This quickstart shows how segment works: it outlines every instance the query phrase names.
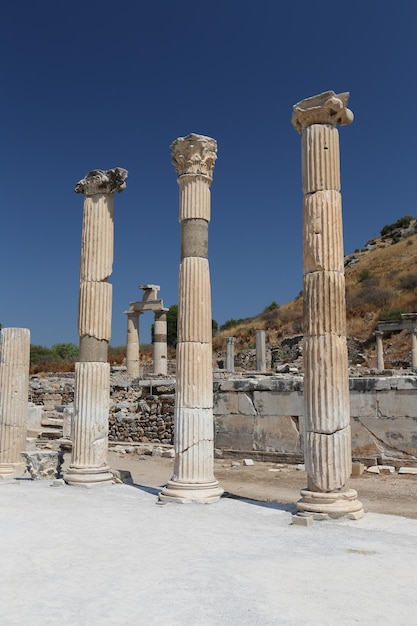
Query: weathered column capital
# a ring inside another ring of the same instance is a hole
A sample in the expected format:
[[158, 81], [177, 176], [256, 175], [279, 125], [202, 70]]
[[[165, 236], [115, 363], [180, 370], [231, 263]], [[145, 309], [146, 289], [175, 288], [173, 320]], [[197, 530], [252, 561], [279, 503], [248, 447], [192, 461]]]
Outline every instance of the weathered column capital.
[[87, 173], [86, 176], [75, 185], [74, 190], [77, 193], [81, 193], [87, 196], [92, 196], [99, 193], [102, 194], [112, 194], [116, 191], [120, 193], [122, 191], [126, 188], [126, 180], [129, 172], [126, 169], [117, 167], [109, 170], [93, 170]]
[[351, 110], [347, 108], [347, 104], [350, 93], [348, 92], [337, 94], [333, 91], [328, 91], [305, 99], [297, 103], [293, 107], [292, 124], [299, 133], [302, 133], [306, 127], [314, 124], [345, 125], [350, 124], [353, 120], [354, 116]]
[[211, 184], [214, 168], [214, 164], [217, 158], [217, 143], [215, 139], [205, 136], [192, 133], [184, 137], [179, 137], [170, 146], [172, 161], [179, 177], [186, 176], [198, 176], [207, 180]]

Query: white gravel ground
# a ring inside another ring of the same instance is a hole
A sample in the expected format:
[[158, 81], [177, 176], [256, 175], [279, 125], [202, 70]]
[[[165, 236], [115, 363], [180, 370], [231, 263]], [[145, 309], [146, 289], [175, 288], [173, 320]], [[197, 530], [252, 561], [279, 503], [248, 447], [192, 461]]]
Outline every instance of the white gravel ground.
[[15, 480], [9, 483], [0, 483], [0, 561], [1, 565], [0, 626], [10, 626], [193, 625], [353, 625], [414, 624], [417, 618], [417, 520], [368, 513], [361, 521], [316, 522], [309, 528], [291, 525], [290, 506], [224, 498], [215, 505], [157, 505], [155, 493], [127, 485], [115, 485], [87, 490], [70, 486], [52, 487], [50, 481]]

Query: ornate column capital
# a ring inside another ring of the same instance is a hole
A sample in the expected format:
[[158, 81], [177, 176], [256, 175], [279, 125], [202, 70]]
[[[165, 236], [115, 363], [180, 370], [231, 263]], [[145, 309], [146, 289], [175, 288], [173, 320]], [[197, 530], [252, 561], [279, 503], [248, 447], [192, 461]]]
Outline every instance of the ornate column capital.
[[93, 170], [87, 173], [86, 176], [75, 185], [74, 190], [77, 193], [81, 193], [88, 197], [99, 193], [104, 194], [111, 194], [116, 191], [120, 193], [122, 191], [126, 188], [126, 180], [129, 172], [126, 169], [117, 167], [109, 170]]
[[346, 107], [350, 93], [348, 92], [337, 94], [333, 91], [328, 91], [305, 99], [297, 103], [293, 107], [292, 124], [299, 133], [302, 133], [306, 127], [315, 124], [346, 125], [351, 123], [354, 117], [352, 111]]
[[185, 137], [179, 137], [170, 146], [172, 161], [179, 177], [184, 176], [198, 176], [206, 178], [211, 182], [214, 168], [214, 164], [217, 158], [217, 144], [216, 140], [206, 136], [191, 133]]

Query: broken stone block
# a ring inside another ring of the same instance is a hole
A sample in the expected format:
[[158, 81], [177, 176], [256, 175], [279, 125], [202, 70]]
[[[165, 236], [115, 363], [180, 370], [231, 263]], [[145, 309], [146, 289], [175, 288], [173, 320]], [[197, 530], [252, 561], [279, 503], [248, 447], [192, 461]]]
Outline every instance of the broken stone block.
[[400, 467], [398, 473], [398, 474], [402, 474], [417, 475], [417, 467]]
[[61, 468], [63, 461], [63, 454], [62, 450], [41, 450], [43, 451], [23, 452], [20, 454], [26, 459], [27, 471], [30, 473], [32, 480], [42, 480], [55, 479], [60, 476]]
[[351, 476], [355, 477], [360, 476], [365, 472], [366, 466], [362, 463], [358, 462], [354, 462], [353, 464], [352, 462], [352, 471]]
[[254, 461], [251, 459], [243, 459], [243, 465], [248, 466], [252, 466], [254, 465]]
[[372, 467], [368, 467], [366, 471], [370, 473], [379, 474], [380, 474], [380, 471], [379, 466], [370, 466]]
[[308, 527], [313, 525], [313, 516], [311, 515], [306, 515], [294, 514], [296, 515], [292, 515], [292, 525], [297, 525], [301, 526]]

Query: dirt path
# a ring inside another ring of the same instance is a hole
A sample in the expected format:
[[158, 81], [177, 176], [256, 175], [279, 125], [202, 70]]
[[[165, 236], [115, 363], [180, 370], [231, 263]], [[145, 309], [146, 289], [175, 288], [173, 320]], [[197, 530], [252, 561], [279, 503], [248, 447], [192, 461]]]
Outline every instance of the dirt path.
[[[226, 492], [232, 495], [259, 500], [295, 504], [300, 496], [300, 490], [306, 486], [306, 472], [299, 470], [294, 466], [255, 461], [254, 466], [245, 466], [242, 462], [228, 459], [222, 460], [216, 459], [214, 465], [215, 475]], [[404, 516], [417, 520], [417, 476], [403, 475], [376, 475], [365, 473], [360, 477], [350, 478], [349, 487], [356, 489], [366, 511]], [[109, 463], [113, 469], [126, 470], [131, 472], [134, 483], [156, 489], [165, 485], [172, 476], [173, 460], [156, 456], [139, 456], [135, 454], [122, 454], [109, 451]], [[232, 463], [240, 462], [240, 466], [232, 467]]]

